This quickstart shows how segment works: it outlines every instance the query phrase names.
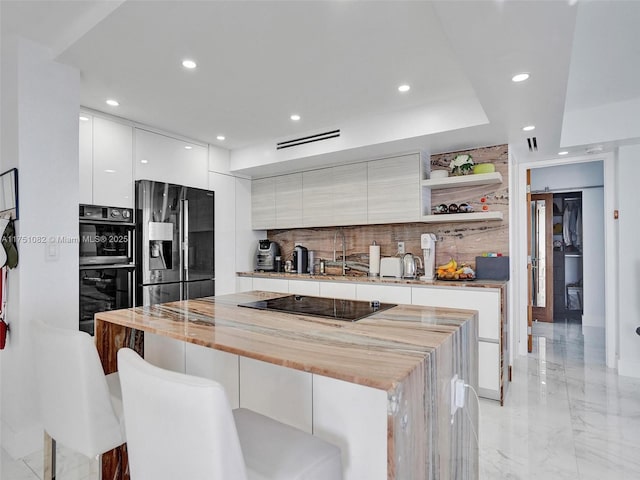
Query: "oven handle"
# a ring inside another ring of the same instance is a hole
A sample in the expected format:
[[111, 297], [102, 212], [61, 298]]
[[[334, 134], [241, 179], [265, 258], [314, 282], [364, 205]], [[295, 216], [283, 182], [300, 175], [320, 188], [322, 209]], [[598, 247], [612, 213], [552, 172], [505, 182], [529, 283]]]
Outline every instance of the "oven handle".
[[135, 269], [135, 264], [130, 263], [128, 264], [104, 264], [82, 265], [79, 266], [79, 270], [94, 270], [117, 269]]

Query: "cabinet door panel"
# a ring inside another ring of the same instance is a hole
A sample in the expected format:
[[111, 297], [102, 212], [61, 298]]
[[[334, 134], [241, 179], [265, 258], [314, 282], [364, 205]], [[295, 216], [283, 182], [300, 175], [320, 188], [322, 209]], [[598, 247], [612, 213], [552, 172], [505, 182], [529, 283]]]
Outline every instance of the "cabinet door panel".
[[133, 131], [132, 127], [97, 117], [93, 117], [93, 203], [99, 205], [105, 205], [134, 208], [133, 190], [132, 157], [133, 143]]
[[332, 222], [326, 225], [355, 225], [367, 223], [367, 163], [358, 163], [356, 164], [335, 167], [332, 169], [333, 185], [333, 218]]
[[275, 177], [276, 207], [276, 224], [277, 228], [294, 228], [302, 226], [302, 173], [284, 175]]
[[460, 288], [446, 289], [439, 289], [414, 287], [412, 295], [414, 304], [419, 305], [441, 307], [449, 307], [456, 306], [454, 308], [474, 310], [478, 311], [478, 336], [482, 338], [498, 341], [500, 333], [501, 310], [500, 301], [500, 292], [487, 289], [464, 289]]
[[310, 373], [300, 371], [240, 356], [240, 407], [250, 409], [279, 421], [300, 429], [308, 433], [312, 433], [312, 381]]
[[380, 223], [420, 221], [420, 164], [418, 155], [409, 155], [368, 162], [367, 166], [368, 170], [368, 200], [367, 204], [368, 210], [368, 223], [373, 224]]
[[411, 304], [411, 289], [403, 286], [374, 285], [362, 284], [358, 284], [356, 289], [357, 295], [357, 299], [366, 301], [377, 300], [384, 303]]
[[487, 390], [496, 395], [495, 399], [499, 399], [500, 381], [500, 344], [480, 341], [478, 344], [478, 385], [480, 389]]
[[252, 225], [252, 229], [270, 229], [276, 227], [276, 211], [275, 204], [276, 200], [275, 189], [275, 178], [254, 179], [251, 183], [251, 197]]
[[356, 285], [351, 283], [347, 283], [329, 282], [321, 281], [319, 286], [320, 288], [320, 296], [325, 297], [342, 299], [357, 300], [356, 289]]
[[334, 211], [333, 202], [334, 202], [333, 187], [333, 168], [316, 170], [303, 172], [303, 226], [307, 227], [332, 225], [334, 221], [333, 215]]
[[79, 203], [84, 204], [93, 204], [93, 117], [83, 113], [82, 116], [88, 120], [79, 120]]
[[288, 280], [284, 279], [268, 278], [261, 278], [257, 277], [253, 279], [253, 289], [255, 290], [268, 291], [282, 293], [289, 293]]
[[317, 375], [313, 375], [313, 431], [314, 435], [333, 443], [341, 449], [343, 458], [343, 480], [387, 480], [387, 411], [388, 405], [387, 392], [343, 381]]
[[144, 358], [150, 363], [161, 368], [174, 371], [181, 373], [185, 373], [185, 348], [186, 342], [148, 332], [145, 332], [144, 337]]
[[206, 189], [208, 188], [208, 151], [206, 147], [183, 140], [135, 128], [135, 179], [146, 179]]
[[311, 296], [320, 296], [319, 287], [319, 282], [315, 281], [297, 280], [289, 280], [289, 293], [293, 294]]
[[239, 408], [239, 359], [238, 355], [233, 354], [194, 344], [186, 343], [185, 366], [185, 370], [187, 374], [210, 379], [219, 383], [224, 387], [229, 401], [232, 408]]

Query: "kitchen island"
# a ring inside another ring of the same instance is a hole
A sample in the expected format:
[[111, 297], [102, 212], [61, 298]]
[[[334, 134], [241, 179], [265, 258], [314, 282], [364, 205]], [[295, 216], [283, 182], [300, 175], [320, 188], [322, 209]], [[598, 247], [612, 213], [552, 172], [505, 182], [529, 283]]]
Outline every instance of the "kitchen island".
[[[268, 378], [274, 367], [300, 376], [309, 388], [294, 390], [286, 397], [294, 405], [308, 402], [309, 426], [293, 424], [338, 445], [342, 449], [346, 480], [373, 479], [421, 479], [478, 478], [478, 451], [474, 433], [477, 429], [478, 413], [474, 402], [464, 402], [468, 412], [451, 410], [451, 379], [455, 374], [471, 386], [477, 387], [477, 312], [408, 305], [398, 305], [355, 322], [242, 308], [237, 304], [284, 296], [280, 293], [254, 291], [235, 294], [106, 312], [96, 314], [96, 342], [106, 374], [116, 370], [116, 354], [118, 347], [129, 346], [144, 354], [144, 333], [152, 333], [209, 349], [237, 359], [238, 374], [230, 377], [238, 379], [239, 404], [269, 414], [269, 397], [250, 392], [255, 382], [278, 385], [278, 380]], [[110, 452], [103, 459], [103, 478], [126, 478], [126, 451], [125, 447]], [[225, 386], [229, 393], [235, 386]]]

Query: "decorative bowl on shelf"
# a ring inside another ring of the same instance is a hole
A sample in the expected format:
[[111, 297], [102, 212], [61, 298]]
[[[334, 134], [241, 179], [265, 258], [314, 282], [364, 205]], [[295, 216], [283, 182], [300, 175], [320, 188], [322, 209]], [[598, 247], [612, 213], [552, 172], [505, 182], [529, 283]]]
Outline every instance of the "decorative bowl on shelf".
[[449, 172], [447, 170], [439, 169], [440, 170], [435, 170], [431, 171], [430, 178], [433, 179], [441, 179], [446, 178], [449, 176]]
[[465, 154], [459, 154], [451, 161], [449, 167], [451, 171], [452, 175], [457, 176], [463, 175], [467, 175], [473, 172], [474, 163], [471, 155]]
[[491, 173], [495, 172], [495, 165], [492, 163], [480, 163], [482, 164], [477, 164], [473, 166], [473, 174], [480, 174]]

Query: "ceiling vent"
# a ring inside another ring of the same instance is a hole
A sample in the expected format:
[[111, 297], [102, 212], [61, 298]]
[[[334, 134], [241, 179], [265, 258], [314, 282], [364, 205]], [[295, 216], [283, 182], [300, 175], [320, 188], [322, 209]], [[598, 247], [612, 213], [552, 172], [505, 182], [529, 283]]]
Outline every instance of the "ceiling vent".
[[537, 140], [537, 138], [535, 137], [529, 137], [531, 138], [527, 138], [527, 142], [528, 146], [530, 152], [538, 151]]
[[336, 129], [331, 131], [290, 140], [277, 143], [276, 149], [278, 150], [292, 147], [296, 146], [335, 138], [340, 136], [340, 130]]

